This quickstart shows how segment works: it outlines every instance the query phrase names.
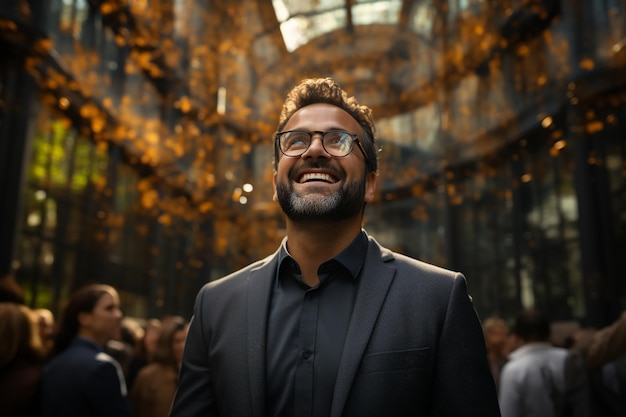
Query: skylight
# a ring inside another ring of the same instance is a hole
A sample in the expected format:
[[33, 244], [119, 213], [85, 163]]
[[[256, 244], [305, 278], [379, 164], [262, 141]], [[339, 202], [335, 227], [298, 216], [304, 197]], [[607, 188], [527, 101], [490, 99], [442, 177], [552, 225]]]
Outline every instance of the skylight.
[[[291, 52], [315, 38], [322, 35], [346, 26], [347, 22], [346, 0], [321, 0], [309, 2], [303, 2], [299, 0], [271, 0], [280, 26], [280, 28], [287, 50]], [[402, 0], [357, 0], [352, 7], [352, 20], [355, 25], [382, 24], [397, 24]]]

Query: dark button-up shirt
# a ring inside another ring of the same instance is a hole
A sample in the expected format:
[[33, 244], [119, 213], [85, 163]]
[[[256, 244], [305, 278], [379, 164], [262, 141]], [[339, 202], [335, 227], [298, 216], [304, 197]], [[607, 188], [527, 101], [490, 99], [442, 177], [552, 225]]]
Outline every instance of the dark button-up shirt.
[[368, 242], [363, 230], [352, 243], [336, 257], [320, 265], [318, 270], [319, 284], [311, 288], [304, 283], [298, 264], [288, 253], [285, 240], [280, 250], [278, 270], [272, 293], [268, 324], [267, 359], [268, 413], [269, 417], [327, 417], [330, 413], [337, 371], [358, 287], [358, 277], [365, 259]]

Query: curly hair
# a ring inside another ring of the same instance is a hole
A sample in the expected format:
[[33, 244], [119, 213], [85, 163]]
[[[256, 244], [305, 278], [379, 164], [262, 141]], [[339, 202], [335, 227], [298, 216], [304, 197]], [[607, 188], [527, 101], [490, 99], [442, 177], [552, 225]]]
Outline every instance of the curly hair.
[[[352, 116], [362, 127], [365, 139], [362, 143], [367, 155], [369, 172], [376, 172], [378, 168], [378, 155], [376, 147], [377, 137], [372, 112], [369, 107], [359, 104], [356, 98], [349, 96], [332, 78], [322, 78], [306, 79], [294, 87], [287, 95], [281, 111], [277, 131], [281, 131], [293, 115], [302, 108], [309, 105], [319, 103], [325, 103], [337, 106]], [[274, 147], [274, 168], [277, 168], [279, 153], [275, 142]]]

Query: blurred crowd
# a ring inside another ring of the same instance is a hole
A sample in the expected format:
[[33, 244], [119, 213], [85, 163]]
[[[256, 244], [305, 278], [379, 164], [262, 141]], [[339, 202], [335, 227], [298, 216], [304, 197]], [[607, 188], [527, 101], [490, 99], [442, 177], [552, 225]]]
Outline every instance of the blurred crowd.
[[167, 417], [176, 388], [180, 363], [187, 333], [187, 321], [178, 315], [146, 320], [124, 316], [119, 307], [119, 299], [116, 289], [108, 285], [92, 284], [78, 290], [70, 295], [59, 316], [55, 317], [50, 310], [29, 308], [25, 303], [23, 291], [11, 276], [0, 279], [0, 404], [0, 417], [70, 417], [74, 416], [159, 417]]
[[584, 328], [575, 323], [568, 326], [553, 321], [539, 309], [524, 309], [510, 321], [497, 317], [492, 317], [483, 321], [483, 329], [491, 371], [497, 386], [502, 417], [626, 417], [626, 311], [612, 324], [602, 329]]
[[[0, 417], [70, 417], [74, 416], [167, 417], [175, 392], [188, 324], [184, 318], [176, 316], [148, 319], [123, 317], [116, 289], [108, 285], [92, 284], [78, 290], [70, 296], [58, 320], [48, 309], [32, 309], [26, 306], [22, 290], [11, 277], [3, 277], [0, 285]], [[490, 367], [497, 386], [502, 417], [626, 417], [626, 311], [611, 325], [601, 329], [570, 327], [565, 334], [555, 332], [555, 323], [540, 310], [526, 309], [510, 320], [497, 317], [488, 318], [482, 322]]]

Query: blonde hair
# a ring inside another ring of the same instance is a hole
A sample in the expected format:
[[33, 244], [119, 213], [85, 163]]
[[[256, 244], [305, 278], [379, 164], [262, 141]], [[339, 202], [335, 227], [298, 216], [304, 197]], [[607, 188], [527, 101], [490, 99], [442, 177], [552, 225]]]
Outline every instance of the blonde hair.
[[0, 339], [3, 341], [0, 344], [0, 369], [18, 358], [41, 359], [42, 358], [44, 350], [34, 314], [28, 307], [20, 304], [9, 302], [0, 302]]

